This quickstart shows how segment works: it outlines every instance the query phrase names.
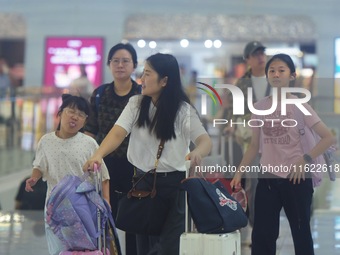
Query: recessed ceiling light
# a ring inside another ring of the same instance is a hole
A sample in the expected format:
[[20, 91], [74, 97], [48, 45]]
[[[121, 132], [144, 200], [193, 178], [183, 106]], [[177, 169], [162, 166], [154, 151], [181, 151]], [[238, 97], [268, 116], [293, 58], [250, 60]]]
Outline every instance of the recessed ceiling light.
[[149, 47], [153, 49], [157, 47], [157, 43], [154, 41], [150, 41], [149, 43]]
[[205, 47], [207, 48], [211, 48], [213, 44], [214, 43], [210, 40], [206, 40], [204, 43]]
[[180, 42], [181, 47], [185, 48], [188, 47], [189, 43], [190, 42], [186, 39], [182, 39]]
[[142, 39], [138, 40], [137, 44], [139, 46], [137, 47], [144, 48], [146, 44], [145, 40]]
[[213, 44], [215, 48], [220, 48], [222, 46], [222, 42], [219, 40], [214, 40]]

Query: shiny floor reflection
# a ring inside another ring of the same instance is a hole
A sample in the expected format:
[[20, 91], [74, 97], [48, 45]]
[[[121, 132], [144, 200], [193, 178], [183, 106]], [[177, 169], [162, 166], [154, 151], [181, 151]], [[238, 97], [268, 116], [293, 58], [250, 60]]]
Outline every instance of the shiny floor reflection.
[[20, 211], [15, 212], [0, 212], [0, 255], [19, 255], [48, 254], [47, 243], [46, 244], [45, 233], [43, 215], [43, 211]]
[[[48, 255], [48, 250], [45, 235], [43, 216], [43, 211], [0, 211], [0, 255]], [[325, 183], [327, 188], [327, 192], [322, 192], [322, 197], [316, 192], [314, 201], [316, 208], [327, 208], [314, 210], [313, 216], [311, 221], [311, 225], [313, 233], [315, 253], [317, 255], [331, 255], [340, 254], [340, 195], [340, 186], [337, 182], [329, 184]], [[277, 255], [290, 255], [294, 254], [294, 250], [289, 225], [286, 217], [282, 214], [280, 226], [280, 235], [277, 244]], [[246, 242], [249, 240], [250, 232], [245, 237], [245, 242], [242, 246], [242, 255], [251, 255], [249, 246]]]
[[[340, 210], [315, 210], [311, 223], [314, 242], [315, 255], [331, 255], [340, 254]], [[284, 217], [281, 217], [280, 230], [280, 234], [279, 238], [277, 242], [277, 255], [294, 255], [294, 249], [289, 226], [288, 220]], [[247, 241], [242, 244], [242, 255], [250, 255], [251, 253], [248, 243], [249, 238]]]
[[[47, 246], [45, 236], [43, 217], [43, 212], [29, 211], [0, 212], [0, 255], [25, 255], [48, 254]], [[327, 255], [340, 254], [340, 210], [316, 210], [311, 223], [313, 232], [315, 255]], [[290, 255], [294, 254], [294, 250], [288, 223], [284, 215], [281, 219], [280, 235], [277, 244], [277, 255]], [[245, 243], [242, 247], [242, 255], [250, 255], [250, 247]]]

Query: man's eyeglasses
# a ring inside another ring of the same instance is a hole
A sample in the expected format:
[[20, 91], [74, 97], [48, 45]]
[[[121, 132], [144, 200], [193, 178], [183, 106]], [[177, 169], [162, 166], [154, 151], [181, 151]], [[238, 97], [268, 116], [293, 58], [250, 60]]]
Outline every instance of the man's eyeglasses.
[[83, 120], [87, 118], [89, 116], [87, 115], [83, 112], [74, 110], [74, 109], [69, 108], [65, 108], [64, 110], [67, 116], [72, 117], [77, 116], [78, 118]]
[[116, 58], [114, 58], [109, 61], [115, 66], [118, 66], [121, 62], [123, 66], [125, 66], [129, 65], [132, 61], [131, 59], [125, 58], [120, 59]]

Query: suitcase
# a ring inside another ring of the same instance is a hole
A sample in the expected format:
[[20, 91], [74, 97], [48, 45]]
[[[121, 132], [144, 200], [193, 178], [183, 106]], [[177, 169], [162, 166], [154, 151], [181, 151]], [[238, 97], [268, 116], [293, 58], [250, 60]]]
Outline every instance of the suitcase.
[[[60, 255], [103, 255], [103, 252], [102, 252], [98, 250], [94, 251], [64, 251], [59, 254]], [[110, 255], [110, 251], [108, 249], [105, 255]]]
[[231, 233], [221, 234], [212, 234], [190, 233], [183, 233], [180, 238], [180, 255], [241, 255], [241, 250], [240, 233], [237, 229], [237, 231]]
[[203, 254], [203, 235], [205, 234], [197, 233], [190, 233], [186, 232], [182, 234], [180, 238], [180, 255], [199, 255]]
[[201, 254], [208, 255], [206, 254], [213, 255], [241, 255], [241, 236], [239, 230], [238, 230], [231, 233], [221, 234], [204, 234], [203, 237], [203, 253]]
[[[86, 251], [63, 251], [58, 254], [61, 255], [109, 255], [111, 254], [106, 242], [106, 229], [101, 227], [101, 217], [99, 209], [96, 210], [98, 210], [97, 215], [98, 219], [97, 217], [98, 226], [97, 224], [98, 233], [103, 233], [98, 236], [98, 250], [90, 251], [84, 250]], [[94, 167], [94, 172], [95, 188], [97, 193], [100, 194], [102, 199], [103, 199], [102, 188], [102, 174], [100, 170], [96, 164]], [[112, 254], [116, 252], [118, 253], [117, 249]]]
[[[194, 224], [191, 218], [187, 203], [187, 198], [186, 196], [185, 207], [185, 231], [180, 237], [180, 255], [241, 255], [241, 238], [239, 230], [235, 231], [231, 233], [221, 234], [207, 234], [197, 233], [195, 229]], [[224, 152], [225, 140], [223, 136], [222, 140], [223, 144], [221, 144], [221, 156], [215, 157], [224, 163]], [[229, 155], [232, 155], [232, 151], [229, 146]], [[187, 168], [191, 164], [187, 163]], [[206, 161], [202, 164], [207, 164], [207, 160]], [[187, 173], [192, 172], [188, 169]], [[212, 158], [208, 159], [208, 160], [212, 160]]]

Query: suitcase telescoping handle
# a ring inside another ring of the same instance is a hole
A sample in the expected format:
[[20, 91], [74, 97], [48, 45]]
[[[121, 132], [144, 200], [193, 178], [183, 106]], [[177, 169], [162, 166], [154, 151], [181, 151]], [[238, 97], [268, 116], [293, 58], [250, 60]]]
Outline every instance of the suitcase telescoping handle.
[[[97, 229], [98, 233], [100, 233], [98, 237], [98, 243], [97, 241], [98, 247], [98, 249], [101, 250], [106, 253], [106, 236], [105, 229], [106, 228], [102, 229], [101, 222], [101, 213], [99, 208], [97, 208]], [[94, 173], [95, 185], [96, 191], [101, 197], [103, 200], [102, 183], [102, 172], [99, 166], [95, 162], [94, 166], [94, 170], [93, 168]]]
[[[221, 147], [220, 149], [221, 155], [223, 159], [223, 163], [226, 164], [233, 165], [233, 135], [231, 134], [225, 134], [225, 135], [221, 135], [220, 145]], [[228, 157], [227, 159], [225, 158], [226, 152], [225, 148], [226, 146], [226, 140], [227, 142], [228, 140]], [[227, 136], [227, 141], [226, 139], [226, 135]]]
[[234, 162], [233, 161], [233, 137], [231, 133], [229, 136], [228, 134], [228, 161], [227, 163], [231, 166], [232, 166]]
[[[193, 230], [193, 223], [191, 218], [189, 214], [190, 214], [189, 210], [188, 209], [187, 196], [187, 192], [185, 192], [185, 231], [186, 233], [194, 231]], [[190, 174], [190, 168], [191, 162], [192, 161], [188, 160], [185, 162], [186, 170], [186, 178], [188, 178]]]
[[[221, 139], [220, 143], [221, 149], [221, 153], [223, 160], [223, 164], [226, 164], [233, 165], [233, 137], [230, 133], [230, 135], [221, 135]], [[186, 233], [195, 231], [194, 230], [194, 226], [188, 207], [187, 198], [187, 194], [186, 192], [185, 199], [185, 231]], [[185, 162], [186, 168], [186, 178], [188, 178], [190, 174], [190, 173], [195, 172], [190, 170], [191, 161], [189, 160]], [[228, 136], [228, 159], [226, 162], [225, 156], [226, 136]]]

